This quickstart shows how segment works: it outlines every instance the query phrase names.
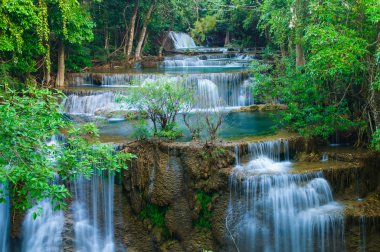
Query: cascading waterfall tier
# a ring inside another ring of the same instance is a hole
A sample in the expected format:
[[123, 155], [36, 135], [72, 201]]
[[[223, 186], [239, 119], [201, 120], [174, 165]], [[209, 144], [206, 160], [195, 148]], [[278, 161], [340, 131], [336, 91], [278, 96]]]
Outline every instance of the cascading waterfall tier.
[[91, 251], [98, 252], [103, 251], [110, 252], [115, 251], [116, 248], [114, 238], [113, 213], [114, 187], [114, 175], [110, 173], [107, 177], [103, 174], [94, 174], [90, 181], [82, 177], [76, 180], [73, 185], [75, 200], [72, 206], [72, 210], [74, 218], [75, 246], [76, 251], [81, 252]]
[[[80, 252], [85, 252], [89, 251], [96, 252], [111, 252], [116, 250], [114, 238], [113, 213], [114, 185], [114, 174], [106, 176], [101, 174], [95, 174], [89, 179], [81, 177], [74, 181], [72, 186], [74, 198], [71, 208], [73, 219], [73, 227], [75, 238], [75, 251]], [[45, 199], [29, 210], [23, 221], [22, 232], [22, 252], [47, 251], [57, 252], [62, 251], [62, 238], [65, 222], [63, 211], [54, 211], [50, 199]], [[34, 219], [32, 215], [39, 213], [40, 209], [42, 214]], [[8, 251], [4, 245], [2, 251]], [[0, 228], [7, 227], [2, 225]]]
[[245, 165], [237, 164], [230, 178], [230, 200], [226, 223], [227, 227], [236, 245], [240, 251], [287, 251], [291, 252], [320, 251], [344, 251], [344, 222], [342, 212], [342, 206], [334, 202], [329, 184], [323, 177], [322, 172], [317, 172], [302, 174], [292, 174], [287, 147], [287, 142], [273, 141], [260, 143], [250, 144], [249, 149], [250, 161]]
[[[45, 199], [29, 210], [23, 221], [22, 232], [23, 241], [22, 244], [22, 252], [45, 251], [58, 252], [62, 251], [62, 233], [65, 221], [63, 211], [54, 211], [50, 199]], [[38, 214], [36, 218], [34, 218], [34, 214]], [[42, 214], [38, 215], [39, 211]]]
[[250, 62], [254, 59], [254, 55], [242, 54], [223, 53], [221, 54], [209, 54], [192, 56], [188, 56], [178, 55], [169, 57], [165, 57], [164, 61], [160, 64], [161, 68], [171, 68], [186, 67], [190, 68], [197, 67], [215, 67], [238, 68], [243, 68], [248, 66]]
[[[102, 76], [104, 83], [113, 84], [107, 87], [121, 86], [133, 88], [131, 85], [151, 80], [156, 80], [163, 77], [177, 81], [182, 83], [186, 86], [195, 90], [194, 95], [195, 100], [202, 99], [199, 103], [197, 107], [203, 108], [222, 104], [226, 107], [233, 107], [250, 105], [253, 101], [252, 94], [247, 73], [242, 72], [240, 73], [218, 73], [202, 74], [180, 75], [162, 75], [140, 74], [128, 74], [106, 75]], [[102, 91], [78, 90], [77, 89], [65, 91], [68, 96], [62, 103], [66, 113], [77, 115], [88, 115], [92, 116], [98, 114], [106, 114], [110, 112], [122, 110], [128, 110], [128, 106], [116, 102], [117, 93], [121, 91], [117, 90], [119, 89]]]
[[192, 48], [196, 48], [196, 45], [193, 39], [186, 33], [181, 32], [177, 32], [171, 31], [170, 33], [169, 31], [169, 36], [173, 42], [175, 49], [181, 49]]
[[[225, 84], [232, 81], [232, 84], [238, 84], [242, 81], [248, 79], [249, 76], [247, 72], [233, 72], [231, 73], [212, 73], [180, 75], [178, 74], [123, 74], [117, 73], [113, 74], [105, 73], [95, 73], [77, 74], [69, 79], [69, 86], [80, 86], [84, 83], [94, 85], [98, 85], [106, 87], [132, 87], [137, 86], [147, 81], [152, 81], [165, 78], [178, 80], [186, 84], [190, 84], [199, 79], [208, 79], [214, 82], [218, 85]], [[94, 80], [91, 82], [87, 82], [87, 80]], [[75, 82], [70, 80], [75, 79]], [[94, 81], [95, 79], [100, 82]]]
[[86, 95], [82, 96], [80, 95], [72, 94], [65, 98], [62, 103], [66, 113], [74, 115], [83, 115], [92, 116], [98, 114], [105, 114], [110, 113], [116, 111], [125, 110], [129, 107], [122, 103], [118, 103], [116, 100], [118, 94], [113, 92], [107, 92], [97, 92], [92, 95]]

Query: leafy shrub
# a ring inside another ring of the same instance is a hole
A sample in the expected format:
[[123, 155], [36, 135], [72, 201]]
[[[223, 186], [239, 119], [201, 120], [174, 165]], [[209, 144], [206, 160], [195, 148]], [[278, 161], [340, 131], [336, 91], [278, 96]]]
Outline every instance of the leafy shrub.
[[372, 137], [371, 145], [373, 149], [378, 150], [376, 151], [380, 151], [380, 129], [377, 129], [377, 131], [375, 131]]
[[165, 216], [167, 211], [167, 207], [161, 207], [156, 205], [152, 203], [148, 203], [141, 211], [138, 215], [143, 219], [149, 219], [152, 225], [158, 228], [162, 228], [164, 236], [167, 238], [171, 235], [165, 223]]
[[206, 229], [210, 230], [212, 228], [211, 223], [212, 213], [209, 209], [212, 198], [211, 196], [206, 193], [202, 191], [198, 191], [197, 193], [196, 191], [196, 198], [201, 207], [200, 211], [198, 215], [198, 218], [195, 223], [195, 226], [200, 229]]

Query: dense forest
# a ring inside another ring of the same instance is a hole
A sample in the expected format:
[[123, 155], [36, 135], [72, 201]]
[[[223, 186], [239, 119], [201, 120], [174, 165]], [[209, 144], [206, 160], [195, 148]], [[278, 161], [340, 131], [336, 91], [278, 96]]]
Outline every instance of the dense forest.
[[[128, 153], [115, 154], [114, 147], [100, 144], [98, 130], [94, 124], [79, 124], [68, 119], [60, 104], [65, 95], [59, 90], [64, 88], [67, 74], [117, 69], [141, 69], [141, 61], [160, 61], [174, 52], [165, 47], [171, 31], [188, 33], [201, 48], [223, 47], [226, 52], [260, 52], [260, 56], [250, 62], [244, 73], [248, 73], [251, 94], [257, 104], [285, 104], [287, 109], [280, 112], [276, 122], [289, 131], [297, 133], [310, 140], [326, 139], [338, 133], [352, 140], [353, 147], [380, 151], [380, 0], [200, 0], [1, 0], [0, 7], [0, 184], [9, 184], [9, 194], [14, 200], [13, 205], [14, 211], [25, 211], [44, 198], [49, 197], [57, 210], [66, 208], [66, 198], [70, 195], [68, 184], [80, 174], [90, 177], [93, 173], [118, 172], [126, 168], [125, 162], [137, 157]], [[169, 81], [162, 86], [156, 81], [137, 89], [132, 100], [140, 112], [150, 118], [154, 124], [154, 130], [148, 134], [143, 122], [134, 126], [146, 136], [172, 140], [180, 136], [176, 130], [176, 115], [187, 109], [193, 109], [185, 106], [192, 102], [188, 91]], [[219, 117], [213, 122], [208, 114], [203, 125], [191, 126], [186, 113], [182, 116], [194, 140], [200, 137], [201, 128], [207, 128], [211, 142], [216, 141], [218, 128], [223, 121]], [[58, 149], [45, 143], [56, 134], [65, 134], [65, 143]], [[181, 53], [190, 56], [197, 54], [189, 50]], [[52, 183], [58, 174], [62, 183]], [[161, 97], [162, 104], [154, 103]], [[5, 196], [0, 198], [0, 202], [7, 200]], [[149, 100], [149, 95], [156, 96]]]
[[259, 83], [254, 94], [264, 102], [280, 101], [289, 105], [289, 109], [284, 118], [291, 128], [308, 136], [327, 136], [337, 130], [351, 130], [358, 137], [358, 144], [366, 144], [373, 135], [373, 145], [377, 146], [379, 115], [378, 91], [380, 87], [379, 72], [379, 2], [374, 0], [356, 1], [206, 1], [116, 1], [98, 1], [54, 0], [38, 1], [25, 0], [21, 1], [4, 1], [1, 5], [1, 72], [3, 84], [11, 85], [14, 79], [23, 83], [33, 80], [41, 87], [63, 86], [65, 72], [78, 72], [96, 65], [104, 65], [116, 60], [128, 67], [149, 55], [161, 55], [169, 30], [190, 32], [198, 43], [211, 46], [216, 45], [231, 48], [253, 48], [265, 46], [265, 53], [274, 59], [274, 64], [252, 65], [252, 73]]

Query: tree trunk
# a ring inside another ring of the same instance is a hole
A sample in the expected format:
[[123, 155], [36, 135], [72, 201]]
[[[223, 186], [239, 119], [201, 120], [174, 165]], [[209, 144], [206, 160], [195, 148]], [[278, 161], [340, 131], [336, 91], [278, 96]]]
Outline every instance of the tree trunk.
[[228, 30], [226, 33], [225, 39], [224, 46], [228, 46], [226, 45], [230, 44], [230, 33]]
[[108, 54], [109, 44], [109, 36], [108, 25], [108, 21], [106, 17], [104, 17], [104, 49], [108, 50], [107, 51], [107, 55]]
[[51, 78], [50, 71], [49, 67], [45, 65], [44, 76], [44, 84], [45, 86], [49, 86], [51, 81]]
[[65, 66], [65, 52], [64, 43], [60, 40], [58, 43], [58, 69], [56, 81], [56, 86], [59, 87], [63, 87], [64, 85]]
[[135, 25], [138, 11], [139, 1], [140, 0], [136, 0], [135, 3], [135, 5], [132, 17], [131, 16], [130, 26], [130, 30], [128, 43], [126, 59], [128, 62], [130, 55], [131, 57], [132, 52], [134, 36], [135, 32]]
[[123, 18], [125, 27], [125, 31], [123, 39], [123, 53], [125, 57], [127, 53], [128, 42], [128, 38], [129, 28], [126, 18], [126, 12], [129, 5], [129, 1], [126, 1], [126, 3], [125, 7], [123, 11]]
[[[146, 35], [143, 42], [142, 47], [141, 51], [143, 49], [145, 45], [148, 40], [149, 34], [146, 34]], [[142, 51], [140, 52], [140, 56], [143, 56]]]
[[305, 17], [305, 12], [304, 8], [306, 4], [304, 0], [296, 0], [295, 4], [296, 4], [295, 8], [297, 21], [296, 22], [295, 28], [296, 52], [296, 66], [300, 66], [305, 65], [305, 60], [304, 51], [302, 46], [303, 30], [303, 24], [302, 22]]
[[126, 28], [124, 40], [123, 52], [125, 56], [127, 55], [128, 39], [128, 30], [129, 30], [127, 26]]
[[169, 36], [169, 34], [172, 30], [172, 28], [174, 21], [174, 16], [173, 14], [171, 21], [170, 26], [168, 30], [164, 35], [164, 37], [160, 46], [158, 54], [160, 58], [161, 57], [163, 56], [163, 50]]
[[284, 44], [281, 44], [280, 47], [281, 54], [282, 58], [285, 58], [286, 56], [286, 50]]
[[138, 43], [136, 48], [135, 55], [135, 59], [137, 60], [141, 60], [141, 52], [143, 44], [146, 34], [147, 27], [150, 19], [151, 15], [155, 2], [155, 0], [151, 0], [151, 2], [150, 6], [146, 15], [146, 18], [143, 24], [143, 27], [141, 31]]
[[300, 42], [297, 42], [296, 45], [296, 66], [300, 66], [305, 65], [305, 58], [303, 48]]
[[42, 83], [46, 86], [50, 86], [51, 78], [51, 69], [50, 52], [50, 46], [48, 41], [45, 46], [46, 46], [47, 53], [46, 54], [44, 57], [44, 83]]
[[163, 51], [165, 43], [166, 44], [170, 30], [171, 29], [169, 29], [164, 36], [164, 37], [159, 49], [158, 56], [161, 57], [163, 56]]

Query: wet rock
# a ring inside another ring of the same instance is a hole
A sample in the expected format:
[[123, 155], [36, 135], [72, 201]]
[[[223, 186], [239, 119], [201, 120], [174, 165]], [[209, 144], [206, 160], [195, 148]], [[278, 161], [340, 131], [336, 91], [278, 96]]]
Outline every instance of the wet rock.
[[102, 85], [103, 79], [101, 74], [99, 74], [93, 73], [92, 76], [92, 84], [97, 85]]
[[213, 238], [212, 233], [207, 230], [198, 229], [194, 229], [194, 230], [191, 234], [191, 238], [184, 242], [185, 246], [183, 247], [187, 248], [184, 250], [190, 252], [197, 251], [218, 251], [214, 242]]
[[214, 208], [212, 214], [212, 233], [214, 238], [217, 242], [219, 244], [222, 246], [226, 246], [229, 241], [226, 230], [226, 221], [227, 213], [229, 198], [229, 194], [223, 194], [223, 195], [219, 197], [219, 198], [216, 203], [215, 201]]
[[172, 240], [170, 240], [161, 245], [159, 251], [162, 252], [180, 252], [185, 251], [185, 250], [178, 241]]
[[301, 152], [303, 153], [299, 153], [294, 159], [298, 161], [299, 162], [319, 162], [321, 160], [322, 156], [320, 153], [309, 153]]
[[187, 201], [183, 197], [173, 203], [170, 207], [166, 214], [165, 219], [165, 223], [171, 233], [176, 237], [178, 237], [180, 241], [186, 240], [188, 236], [192, 229], [192, 218], [190, 209]]
[[139, 213], [142, 209], [142, 205], [143, 201], [141, 193], [140, 193], [137, 191], [132, 191], [130, 194], [130, 201], [132, 209], [137, 213]]
[[283, 104], [253, 104], [255, 105], [245, 106], [241, 107], [235, 110], [232, 111], [235, 112], [241, 112], [258, 111], [272, 111], [285, 110], [287, 109], [287, 105]]
[[153, 190], [151, 199], [154, 204], [161, 206], [168, 205], [180, 197], [183, 189], [184, 183], [183, 176], [183, 172], [182, 168], [174, 156], [173, 158], [161, 158], [162, 161], [165, 159], [165, 162], [161, 162], [160, 161], [159, 167], [156, 171], [155, 177], [154, 179]]

